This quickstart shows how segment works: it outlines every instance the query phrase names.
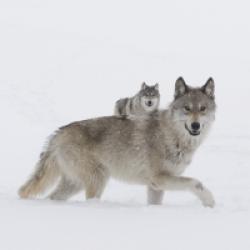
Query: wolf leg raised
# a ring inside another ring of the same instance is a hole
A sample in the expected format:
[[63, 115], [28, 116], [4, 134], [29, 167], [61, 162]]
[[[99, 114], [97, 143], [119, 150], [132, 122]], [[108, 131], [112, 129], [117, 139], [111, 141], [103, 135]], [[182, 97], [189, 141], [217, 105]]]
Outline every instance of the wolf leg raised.
[[176, 176], [172, 176], [165, 174], [161, 174], [156, 176], [155, 176], [152, 182], [151, 183], [152, 187], [157, 190], [187, 190], [191, 192], [199, 198], [204, 206], [214, 207], [215, 203], [212, 193], [206, 188], [203, 186], [201, 182], [195, 179], [186, 177]]

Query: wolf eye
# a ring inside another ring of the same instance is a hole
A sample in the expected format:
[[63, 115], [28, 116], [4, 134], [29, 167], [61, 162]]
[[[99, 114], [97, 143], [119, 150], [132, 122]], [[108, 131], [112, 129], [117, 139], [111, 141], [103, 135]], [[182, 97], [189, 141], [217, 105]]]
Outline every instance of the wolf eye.
[[186, 105], [184, 106], [184, 110], [188, 112], [191, 111], [190, 107]]
[[204, 112], [206, 109], [206, 107], [205, 106], [201, 106], [200, 109], [200, 111]]

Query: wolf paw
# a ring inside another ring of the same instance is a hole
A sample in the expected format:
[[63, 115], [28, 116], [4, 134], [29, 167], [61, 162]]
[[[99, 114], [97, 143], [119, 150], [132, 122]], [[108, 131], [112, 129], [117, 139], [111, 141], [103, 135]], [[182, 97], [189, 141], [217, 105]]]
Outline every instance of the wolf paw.
[[212, 194], [208, 189], [203, 186], [201, 182], [196, 182], [194, 186], [194, 193], [198, 196], [202, 203], [205, 207], [211, 207], [211, 208], [215, 206], [215, 202], [214, 198]]
[[202, 203], [205, 207], [209, 207], [213, 208], [215, 205], [215, 201], [213, 196], [211, 192], [208, 190], [204, 188], [204, 190], [202, 192], [201, 199]]

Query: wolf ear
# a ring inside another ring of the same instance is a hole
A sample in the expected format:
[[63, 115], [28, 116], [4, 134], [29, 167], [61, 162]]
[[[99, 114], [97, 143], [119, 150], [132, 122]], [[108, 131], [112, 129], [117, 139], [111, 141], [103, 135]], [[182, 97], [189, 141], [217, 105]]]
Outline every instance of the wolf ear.
[[210, 77], [207, 81], [205, 85], [201, 88], [202, 92], [208, 96], [209, 97], [213, 99], [214, 99], [214, 95], [215, 87], [213, 78]]
[[141, 90], [145, 90], [147, 86], [147, 85], [144, 81], [141, 86]]
[[175, 99], [176, 99], [182, 96], [188, 91], [188, 87], [185, 82], [183, 78], [184, 77], [180, 77], [176, 80], [175, 87], [175, 96], [174, 94]]
[[159, 83], [156, 83], [154, 86], [155, 89], [158, 90], [159, 90]]

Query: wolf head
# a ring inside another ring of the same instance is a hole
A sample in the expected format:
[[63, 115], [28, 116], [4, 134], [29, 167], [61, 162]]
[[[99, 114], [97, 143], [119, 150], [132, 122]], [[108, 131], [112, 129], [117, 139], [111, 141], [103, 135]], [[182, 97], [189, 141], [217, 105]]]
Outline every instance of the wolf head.
[[204, 134], [210, 127], [215, 118], [215, 112], [216, 108], [214, 92], [214, 81], [211, 77], [207, 81], [202, 87], [196, 88], [191, 87], [187, 85], [182, 77], [177, 79], [175, 86], [175, 91], [174, 100], [170, 106], [171, 114], [178, 129], [193, 137], [194, 136], [198, 137], [199, 135]]
[[158, 109], [159, 105], [160, 97], [159, 89], [159, 85], [158, 83], [152, 86], [148, 86], [145, 82], [143, 83], [142, 84], [141, 89], [139, 93], [140, 103], [143, 108], [146, 112], [151, 112], [157, 109]]

